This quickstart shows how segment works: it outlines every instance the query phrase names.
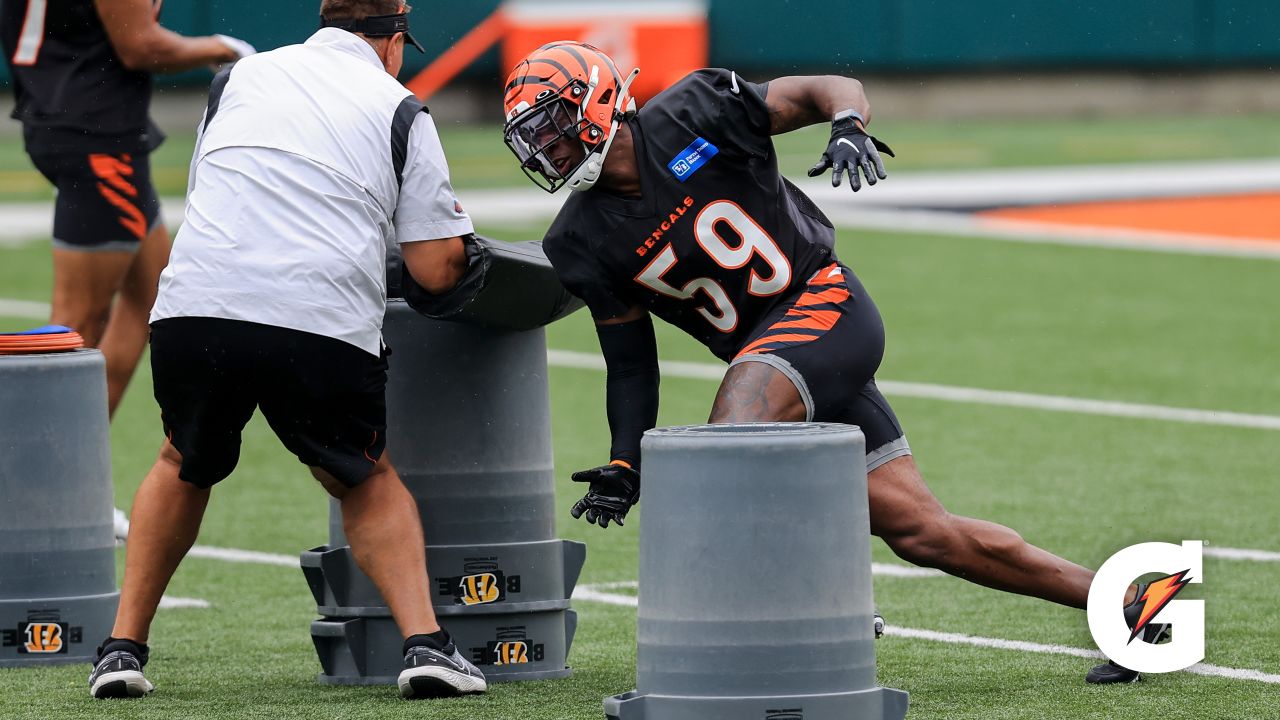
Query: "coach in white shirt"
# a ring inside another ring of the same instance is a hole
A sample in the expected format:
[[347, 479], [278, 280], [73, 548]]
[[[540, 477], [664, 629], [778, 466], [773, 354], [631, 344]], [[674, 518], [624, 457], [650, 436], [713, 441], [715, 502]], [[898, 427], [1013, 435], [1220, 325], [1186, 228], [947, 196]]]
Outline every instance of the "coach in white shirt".
[[468, 268], [464, 243], [474, 230], [451, 188], [447, 166], [431, 116], [395, 77], [401, 68], [408, 27], [407, 8], [401, 0], [323, 0], [321, 29], [304, 43], [246, 58], [215, 78], [192, 160], [187, 210], [152, 312], [152, 366], [166, 437], [157, 461], [135, 496], [121, 599], [112, 635], [100, 648], [90, 683], [93, 697], [139, 697], [153, 688], [143, 674], [150, 625], [162, 592], [195, 539], [212, 486], [229, 475], [238, 461], [241, 431], [257, 406], [283, 443], [341, 503], [345, 531], [359, 566], [377, 585], [407, 641], [399, 691], [408, 698], [484, 692], [487, 683], [438, 625], [430, 602], [423, 536], [415, 504], [384, 452], [386, 357], [380, 335], [385, 306], [385, 256], [388, 243], [399, 242], [409, 273], [430, 293], [452, 289]]

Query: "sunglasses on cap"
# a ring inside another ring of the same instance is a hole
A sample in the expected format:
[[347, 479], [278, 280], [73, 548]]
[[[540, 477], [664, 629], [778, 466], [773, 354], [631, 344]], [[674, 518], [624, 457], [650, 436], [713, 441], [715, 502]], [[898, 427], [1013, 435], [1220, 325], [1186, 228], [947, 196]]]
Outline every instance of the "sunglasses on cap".
[[321, 28], [332, 27], [355, 33], [360, 33], [368, 37], [389, 37], [402, 32], [405, 37], [406, 43], [414, 47], [420, 52], [425, 54], [425, 48], [410, 34], [408, 16], [405, 12], [391, 15], [372, 16], [357, 20], [348, 19], [338, 20], [328, 20], [321, 18]]

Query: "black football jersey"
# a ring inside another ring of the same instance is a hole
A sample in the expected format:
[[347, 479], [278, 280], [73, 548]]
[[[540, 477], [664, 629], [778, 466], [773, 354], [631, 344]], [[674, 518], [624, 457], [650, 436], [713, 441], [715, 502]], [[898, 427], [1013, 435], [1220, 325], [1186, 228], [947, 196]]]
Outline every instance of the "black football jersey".
[[692, 335], [723, 360], [731, 359], [774, 308], [800, 294], [816, 271], [834, 261], [834, 231], [830, 222], [804, 194], [780, 175], [770, 133], [770, 120], [765, 101], [767, 86], [749, 83], [728, 70], [707, 69], [694, 72], [648, 102], [629, 122], [634, 137], [641, 183], [641, 198], [625, 198], [597, 189], [575, 193], [568, 199], [545, 237], [544, 248], [565, 287], [585, 301], [596, 319], [609, 319], [637, 305]]
[[[100, 145], [105, 140], [154, 148], [163, 138], [148, 119], [152, 88], [151, 74], [128, 70], [116, 55], [92, 0], [0, 0], [0, 34], [6, 59], [13, 73], [16, 106], [11, 116], [23, 122], [30, 151]], [[30, 147], [34, 143], [52, 148]]]

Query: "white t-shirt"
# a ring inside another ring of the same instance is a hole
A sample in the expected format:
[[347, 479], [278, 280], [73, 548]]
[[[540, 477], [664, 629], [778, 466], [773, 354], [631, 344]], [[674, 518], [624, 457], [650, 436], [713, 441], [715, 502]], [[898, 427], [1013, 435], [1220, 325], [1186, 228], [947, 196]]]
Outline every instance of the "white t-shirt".
[[378, 355], [385, 304], [385, 252], [390, 244], [449, 238], [473, 232], [473, 225], [454, 195], [436, 128], [428, 113], [412, 116], [401, 182], [392, 157], [393, 120], [410, 91], [386, 73], [369, 44], [344, 30], [322, 28], [305, 43], [247, 57], [234, 65], [211, 120], [202, 123], [192, 163], [184, 223], [176, 236], [150, 320], [189, 316], [233, 319], [289, 328], [339, 339]]

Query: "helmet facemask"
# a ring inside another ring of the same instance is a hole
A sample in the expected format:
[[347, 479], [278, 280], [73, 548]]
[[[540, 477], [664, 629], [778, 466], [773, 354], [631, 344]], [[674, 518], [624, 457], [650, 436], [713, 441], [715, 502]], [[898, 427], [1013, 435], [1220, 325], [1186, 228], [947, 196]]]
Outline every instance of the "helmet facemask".
[[579, 106], [566, 99], [566, 94], [585, 94], [588, 90], [579, 80], [570, 80], [565, 87], [553, 91], [549, 90], [545, 99], [515, 115], [507, 124], [504, 133], [504, 140], [520, 162], [525, 174], [536, 184], [549, 192], [554, 192], [577, 176], [591, 154], [600, 150], [598, 139], [605, 135], [601, 128], [583, 117]]
[[[603, 162], [625, 114], [635, 112], [635, 103], [627, 91], [639, 70], [634, 70], [621, 84], [611, 62], [601, 56], [606, 61], [607, 79], [602, 87], [600, 65], [593, 65], [586, 77], [571, 77], [557, 87], [548, 81], [552, 78], [536, 77], [518, 84], [509, 82], [509, 86], [543, 85], [532, 101], [508, 99], [504, 140], [520, 162], [525, 174], [537, 185], [552, 194], [567, 184], [574, 190], [586, 190], [593, 186], [603, 170]], [[528, 73], [529, 61], [525, 60], [512, 74]]]

